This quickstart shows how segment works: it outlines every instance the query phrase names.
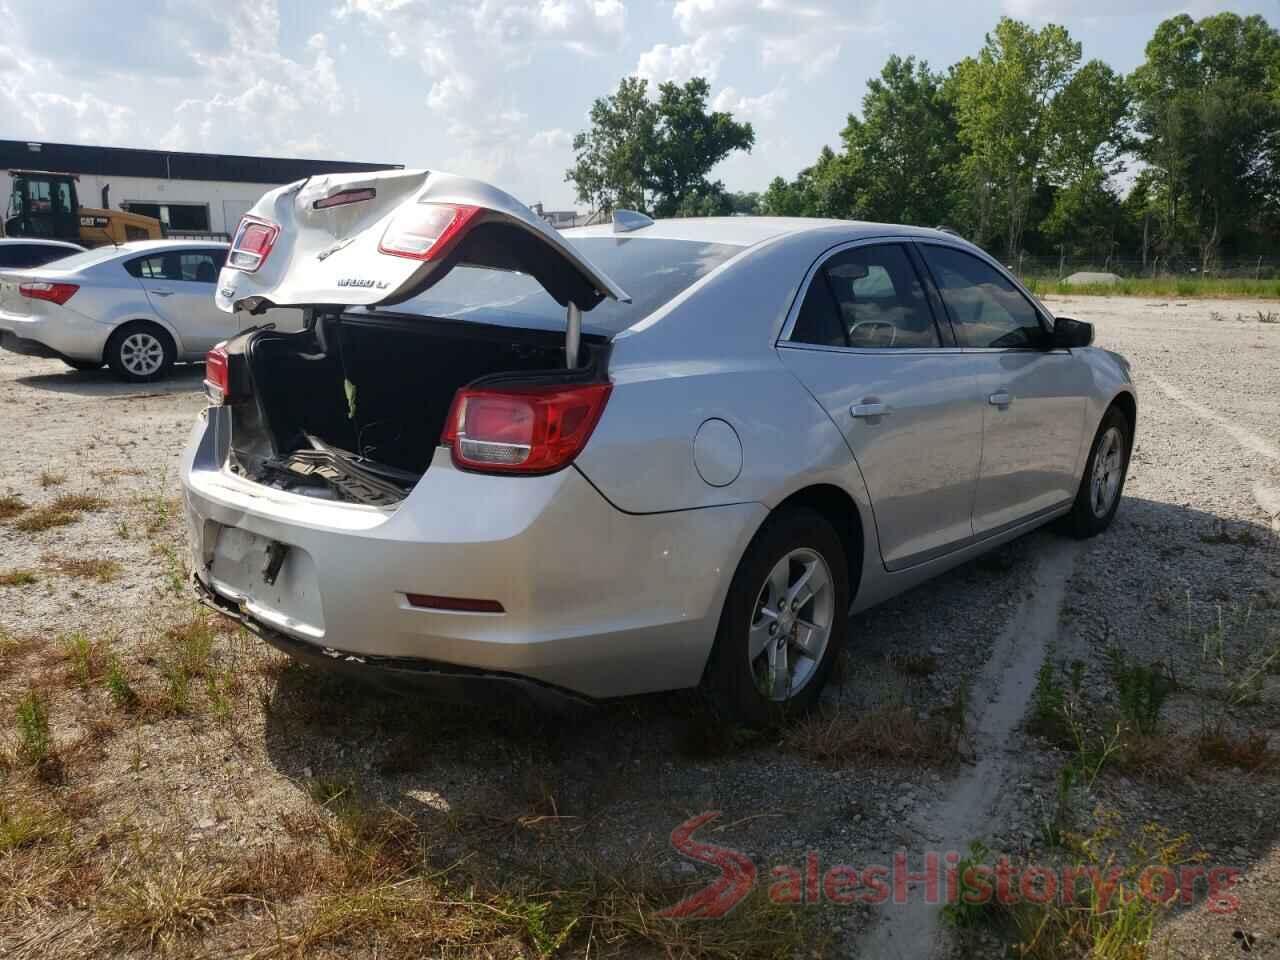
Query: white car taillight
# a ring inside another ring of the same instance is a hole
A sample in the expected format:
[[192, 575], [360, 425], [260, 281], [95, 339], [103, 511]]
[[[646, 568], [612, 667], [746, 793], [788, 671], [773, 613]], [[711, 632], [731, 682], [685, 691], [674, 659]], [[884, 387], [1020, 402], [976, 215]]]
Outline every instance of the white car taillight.
[[255, 272], [263, 265], [270, 254], [280, 233], [279, 225], [262, 219], [246, 215], [242, 218], [236, 232], [227, 260], [226, 265], [245, 272]]
[[462, 388], [455, 395], [442, 436], [442, 443], [450, 445], [455, 465], [482, 472], [537, 474], [553, 472], [569, 464], [584, 447], [599, 420], [612, 389], [609, 382], [578, 385], [569, 385]]
[[484, 209], [477, 206], [421, 202], [407, 205], [396, 214], [386, 228], [378, 248], [381, 253], [427, 261], [438, 259], [447, 253]]
[[17, 290], [21, 296], [29, 299], [42, 300], [59, 305], [65, 304], [80, 288], [77, 284], [37, 281], [20, 283]]

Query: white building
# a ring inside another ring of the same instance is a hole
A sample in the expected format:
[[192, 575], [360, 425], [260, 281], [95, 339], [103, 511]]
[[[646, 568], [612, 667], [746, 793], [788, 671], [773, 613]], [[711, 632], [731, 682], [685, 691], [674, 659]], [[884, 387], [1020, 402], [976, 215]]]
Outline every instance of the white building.
[[174, 233], [230, 235], [241, 217], [268, 189], [315, 174], [402, 169], [404, 165], [193, 153], [6, 140], [0, 140], [0, 202], [7, 203], [10, 195], [9, 170], [38, 170], [78, 175], [77, 192], [81, 206], [127, 210], [160, 219]]

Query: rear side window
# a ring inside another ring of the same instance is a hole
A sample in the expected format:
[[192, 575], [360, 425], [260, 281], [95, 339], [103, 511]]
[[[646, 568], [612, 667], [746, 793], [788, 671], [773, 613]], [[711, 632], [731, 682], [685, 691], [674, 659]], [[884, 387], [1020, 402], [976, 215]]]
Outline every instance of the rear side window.
[[[629, 304], [605, 300], [583, 316], [584, 329], [611, 336], [640, 321], [744, 248], [738, 246], [681, 240], [598, 237], [566, 238], [593, 264], [619, 284], [633, 299]], [[534, 326], [545, 329], [563, 329], [566, 311], [532, 277], [520, 273], [459, 266], [424, 293], [390, 309], [395, 311], [505, 325]]]
[[884, 348], [924, 348], [941, 346], [940, 339], [918, 274], [901, 244], [882, 244], [846, 250], [831, 257], [815, 273], [802, 305], [790, 339], [794, 342], [865, 349]]
[[214, 284], [226, 258], [226, 250], [210, 251], [172, 251], [139, 258], [127, 262], [124, 268], [132, 275], [141, 279], [194, 282]]
[[1009, 280], [988, 264], [972, 255], [950, 247], [920, 243], [919, 248], [933, 276], [951, 318], [960, 346], [983, 348], [1039, 348], [1044, 344], [1047, 334], [1033, 305]]

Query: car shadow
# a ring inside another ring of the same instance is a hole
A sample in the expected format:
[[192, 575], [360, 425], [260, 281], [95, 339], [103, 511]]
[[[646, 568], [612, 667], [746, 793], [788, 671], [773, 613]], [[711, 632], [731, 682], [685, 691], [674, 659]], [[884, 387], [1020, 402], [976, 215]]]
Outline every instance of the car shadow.
[[[584, 716], [563, 716], [515, 705], [500, 708], [436, 705], [411, 696], [389, 697], [381, 689], [293, 663], [279, 671], [267, 702], [265, 745], [270, 762], [291, 781], [353, 784], [363, 795], [410, 815], [442, 836], [441, 862], [475, 854], [502, 857], [504, 863], [535, 862], [538, 838], [522, 826], [532, 817], [575, 822], [572, 844], [595, 852], [610, 851], [622, 862], [639, 855], [630, 835], [657, 855], [669, 852], [666, 832], [696, 812], [722, 808], [749, 819], [764, 810], [804, 809], [805, 833], [840, 838], [850, 810], [842, 775], [789, 752], [788, 726], [759, 735], [721, 723], [699, 691], [684, 691], [604, 703]], [[851, 619], [849, 645], [831, 698], [857, 711], [887, 694], [928, 705], [980, 668], [987, 655], [994, 606], [1014, 605], [1034, 581], [1037, 554], [1059, 533], [1050, 528], [1036, 531]], [[1231, 553], [1276, 540], [1269, 526], [1232, 520], [1173, 504], [1127, 497], [1110, 532], [1089, 542], [1075, 569], [1082, 592], [1095, 572], [1126, 596], [1146, 598], [1125, 613], [1132, 623], [1157, 615], [1176, 622], [1184, 613], [1158, 610], [1160, 583], [1192, 582], [1213, 550], [1231, 567]], [[775, 825], [762, 821], [744, 830], [743, 849], [760, 850], [778, 842]], [[1251, 850], [1265, 850], [1280, 824], [1276, 815], [1251, 842]], [[476, 834], [458, 830], [461, 822], [488, 825]], [[905, 775], [888, 772], [884, 790]], [[1145, 593], [1132, 587], [1145, 578], [1151, 585]], [[1268, 618], [1280, 622], [1280, 609], [1271, 609]], [[857, 770], [862, 781], [875, 771]]]
[[92, 371], [79, 371], [68, 368], [60, 361], [51, 361], [52, 372], [16, 377], [14, 382], [25, 386], [57, 393], [101, 398], [148, 396], [191, 393], [202, 389], [204, 366], [202, 362], [176, 364], [164, 379], [149, 382], [135, 383], [120, 380], [106, 367]]

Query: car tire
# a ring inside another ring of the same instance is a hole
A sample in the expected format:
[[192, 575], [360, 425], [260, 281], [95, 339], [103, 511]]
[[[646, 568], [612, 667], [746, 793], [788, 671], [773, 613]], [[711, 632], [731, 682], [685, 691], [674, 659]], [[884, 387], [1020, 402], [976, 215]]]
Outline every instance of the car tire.
[[69, 367], [78, 371], [94, 371], [100, 369], [103, 365], [103, 361], [81, 360], [72, 359], [63, 357], [63, 362]]
[[[735, 573], [722, 612], [706, 679], [711, 697], [726, 719], [757, 727], [809, 710], [816, 702], [845, 643], [850, 591], [847, 557], [838, 534], [821, 515], [807, 508], [787, 508], [770, 517], [752, 540]], [[794, 594], [798, 609], [781, 610], [778, 601]], [[778, 667], [786, 664], [785, 676]]]
[[157, 324], [146, 321], [135, 321], [122, 326], [113, 333], [107, 344], [105, 352], [106, 361], [117, 378], [131, 382], [147, 382], [157, 380], [167, 375], [176, 359], [176, 347], [170, 334]]
[[1072, 511], [1065, 517], [1067, 530], [1075, 537], [1085, 539], [1099, 534], [1109, 526], [1118, 508], [1127, 474], [1130, 453], [1132, 448], [1132, 427], [1123, 412], [1113, 405], [1103, 417], [1093, 441]]

